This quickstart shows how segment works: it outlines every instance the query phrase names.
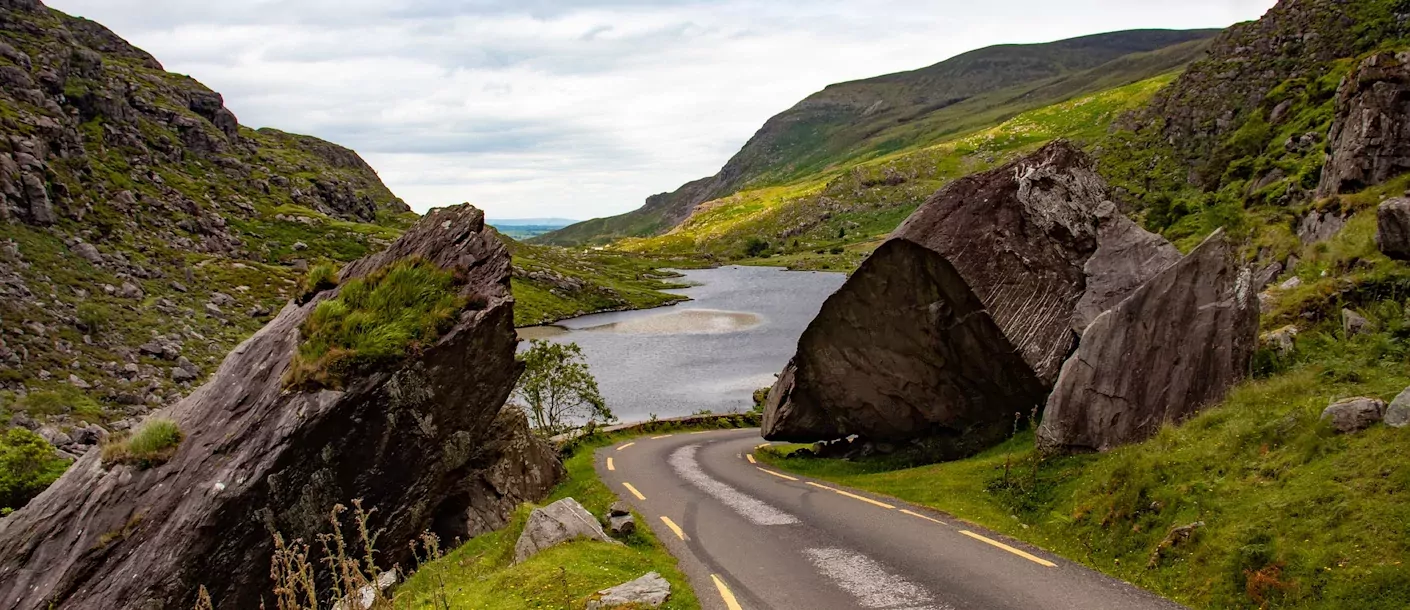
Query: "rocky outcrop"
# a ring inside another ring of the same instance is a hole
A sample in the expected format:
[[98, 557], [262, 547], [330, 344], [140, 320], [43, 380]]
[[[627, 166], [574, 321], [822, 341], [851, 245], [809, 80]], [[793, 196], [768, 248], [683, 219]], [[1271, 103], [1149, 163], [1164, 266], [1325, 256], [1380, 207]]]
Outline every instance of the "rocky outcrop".
[[1334, 430], [1339, 433], [1353, 433], [1363, 430], [1383, 421], [1387, 408], [1387, 404], [1379, 399], [1364, 397], [1355, 397], [1332, 402], [1321, 414], [1320, 419], [1325, 422]]
[[1076, 353], [1064, 364], [1062, 373], [1049, 399], [1037, 434], [1040, 447], [1048, 450], [1101, 451], [1153, 436], [1164, 423], [1181, 421], [1222, 397], [1244, 374], [1256, 346], [1259, 317], [1257, 298], [1251, 287], [1251, 272], [1236, 263], [1236, 251], [1220, 232], [1215, 233], [1180, 262], [1153, 278], [1115, 308], [1098, 317], [1087, 330]]
[[909, 218], [825, 304], [798, 344], [800, 349], [768, 395], [763, 430], [769, 440], [816, 441], [856, 434], [877, 442], [929, 437], [949, 438], [948, 451], [959, 454], [986, 446], [1011, 428], [1015, 413], [1027, 413], [1041, 402], [1088, 320], [1125, 297], [1180, 256], [1172, 246], [1121, 216], [1106, 198], [1106, 185], [1092, 169], [1090, 160], [1070, 143], [1058, 141], [1006, 167], [960, 179], [938, 192]]
[[1399, 260], [1410, 261], [1410, 198], [1392, 198], [1380, 204], [1377, 211], [1377, 231], [1375, 239], [1379, 250], [1387, 256]]
[[1410, 52], [1381, 52], [1366, 58], [1343, 80], [1337, 92], [1336, 115], [1328, 142], [1330, 153], [1325, 163], [1317, 191], [1319, 197], [1355, 192], [1384, 182], [1410, 170]]
[[582, 539], [616, 543], [605, 532], [595, 517], [573, 498], [564, 498], [546, 506], [537, 508], [533, 510], [515, 546], [515, 563], [522, 562], [544, 550], [570, 541]]
[[1396, 396], [1386, 409], [1384, 417], [1384, 422], [1391, 427], [1402, 428], [1410, 425], [1410, 387], [1408, 387]]
[[586, 610], [605, 610], [623, 607], [638, 608], [658, 608], [669, 599], [671, 586], [658, 572], [651, 572], [637, 579], [596, 593], [588, 600]]
[[1302, 244], [1308, 245], [1323, 242], [1329, 240], [1342, 230], [1345, 226], [1347, 218], [1339, 213], [1329, 210], [1312, 210], [1298, 223], [1297, 235]]
[[207, 586], [219, 609], [255, 608], [269, 585], [272, 529], [291, 539], [315, 540], [334, 505], [356, 499], [377, 510], [370, 527], [381, 531], [379, 560], [410, 565], [408, 542], [447, 517], [465, 520], [466, 503], [454, 495], [478, 487], [466, 479], [492, 480], [479, 456], [522, 366], [516, 363], [507, 251], [484, 227], [482, 213], [468, 205], [432, 211], [386, 252], [346, 268], [344, 280], [369, 273], [404, 256], [419, 255], [457, 274], [469, 305], [439, 339], [398, 364], [350, 380], [342, 391], [286, 388], [282, 379], [300, 343], [300, 325], [321, 302], [338, 294], [336, 288], [322, 292], [305, 305], [288, 304], [270, 323], [231, 352], [209, 382], [160, 415], [178, 424], [185, 437], [166, 464], [146, 469], [102, 463], [97, 451], [85, 455], [58, 481], [23, 509], [0, 521], [0, 609], [63, 609], [190, 608], [200, 585]]
[[445, 540], [466, 539], [503, 528], [518, 505], [544, 498], [567, 473], [555, 448], [532, 431], [525, 413], [508, 405], [499, 413], [490, 429], [482, 435], [482, 442], [473, 448], [473, 454], [466, 464], [467, 475], [452, 488], [444, 501], [433, 528]]

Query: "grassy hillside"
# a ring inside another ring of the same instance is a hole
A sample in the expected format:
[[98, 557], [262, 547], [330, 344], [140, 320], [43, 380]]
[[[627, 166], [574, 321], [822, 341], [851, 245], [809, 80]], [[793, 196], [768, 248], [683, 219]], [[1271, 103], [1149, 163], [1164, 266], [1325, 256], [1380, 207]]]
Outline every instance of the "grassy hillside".
[[855, 267], [873, 247], [933, 193], [950, 180], [1003, 163], [1060, 136], [1091, 144], [1105, 136], [1108, 127], [1123, 113], [1141, 106], [1175, 77], [1171, 73], [1019, 114], [998, 124], [930, 145], [896, 152], [787, 186], [749, 190], [704, 204], [679, 227], [659, 237], [622, 240], [614, 247], [631, 252], [683, 255], [703, 255], [719, 260], [745, 260], [815, 269], [849, 269]]
[[680, 275], [662, 268], [694, 268], [702, 265], [699, 260], [676, 258], [649, 258], [614, 252], [568, 250], [556, 247], [532, 245], [504, 238], [514, 258], [513, 294], [515, 298], [515, 324], [520, 327], [546, 323], [595, 312], [657, 307], [682, 301], [685, 297], [661, 291], [687, 286], [671, 280]]
[[690, 183], [675, 192], [652, 196], [640, 210], [614, 217], [587, 221], [538, 238], [538, 242], [563, 245], [602, 244], [623, 237], [642, 237], [663, 233], [686, 219], [698, 204], [753, 189], [794, 184], [862, 161], [937, 142], [957, 134], [996, 124], [1017, 114], [1077, 96], [1124, 85], [1179, 68], [1199, 56], [1214, 31], [1140, 30], [1103, 34], [1038, 45], [1003, 45], [977, 50], [919, 70], [829, 86], [768, 121], [717, 175]]

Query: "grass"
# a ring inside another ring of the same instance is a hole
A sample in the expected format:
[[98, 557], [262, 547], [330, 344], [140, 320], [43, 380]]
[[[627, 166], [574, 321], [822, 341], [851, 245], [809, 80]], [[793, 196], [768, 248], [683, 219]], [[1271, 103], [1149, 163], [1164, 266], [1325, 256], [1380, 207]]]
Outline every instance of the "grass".
[[320, 292], [336, 287], [338, 282], [337, 278], [338, 270], [332, 263], [323, 262], [311, 267], [299, 281], [299, 296], [297, 300], [300, 303], [306, 303]]
[[135, 432], [115, 434], [104, 442], [101, 447], [102, 460], [105, 465], [124, 464], [133, 465], [143, 469], [154, 467], [166, 463], [175, 453], [185, 436], [175, 422], [168, 419], [152, 418], [143, 423]]
[[[759, 453], [760, 458], [783, 469], [926, 505], [1032, 543], [1195, 608], [1398, 609], [1410, 606], [1410, 465], [1399, 457], [1410, 451], [1410, 430], [1377, 426], [1356, 435], [1336, 435], [1318, 421], [1321, 411], [1334, 399], [1363, 395], [1389, 400], [1410, 383], [1410, 325], [1403, 301], [1384, 301], [1363, 309], [1381, 331], [1346, 338], [1335, 319], [1317, 323], [1300, 334], [1293, 354], [1262, 367], [1258, 378], [1239, 385], [1224, 402], [1177, 426], [1167, 426], [1153, 439], [1103, 454], [1045, 458], [1035, 453], [1032, 432], [1022, 432], [1003, 445], [966, 460], [918, 467], [887, 458], [852, 462], [787, 456], [788, 450]], [[1172, 528], [1203, 522], [1189, 539], [1167, 543]]]
[[661, 256], [651, 257], [628, 253], [591, 250], [576, 251], [558, 247], [534, 245], [503, 238], [513, 255], [516, 272], [512, 282], [512, 291], [515, 298], [515, 324], [520, 327], [554, 322], [562, 319], [595, 312], [658, 307], [684, 301], [687, 297], [663, 291], [686, 286], [672, 280], [680, 275], [662, 268], [698, 268], [708, 263], [695, 258]]
[[433, 342], [455, 322], [456, 317], [470, 302], [458, 292], [460, 283], [452, 273], [422, 259], [407, 259], [363, 277], [345, 282], [336, 297], [319, 303], [301, 327], [303, 340], [284, 379], [289, 387], [311, 384], [326, 387], [339, 387], [348, 376], [380, 364], [397, 361]]

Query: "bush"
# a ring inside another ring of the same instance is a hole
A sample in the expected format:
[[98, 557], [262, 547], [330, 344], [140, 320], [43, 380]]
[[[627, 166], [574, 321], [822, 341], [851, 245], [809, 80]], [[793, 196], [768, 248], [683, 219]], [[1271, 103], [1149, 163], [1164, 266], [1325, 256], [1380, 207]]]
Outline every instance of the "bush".
[[563, 344], [540, 340], [532, 340], [529, 349], [516, 356], [526, 366], [514, 391], [513, 398], [522, 404], [536, 431], [545, 436], [553, 436], [573, 429], [576, 423], [584, 421], [590, 425], [598, 421], [609, 423], [616, 420], [600, 393], [579, 346], [574, 343]]
[[299, 287], [300, 296], [297, 301], [301, 305], [307, 303], [320, 292], [336, 287], [338, 283], [337, 276], [338, 270], [332, 263], [320, 263], [310, 268], [301, 279]]
[[92, 398], [76, 388], [64, 385], [50, 391], [37, 391], [31, 392], [16, 402], [14, 408], [40, 418], [53, 415], [70, 414], [86, 417], [98, 417], [102, 412], [102, 408]]
[[835, 255], [839, 255], [844, 252], [844, 248], [840, 247], [832, 247], [829, 251], [829, 253]]
[[84, 330], [93, 333], [100, 331], [107, 326], [111, 316], [109, 310], [105, 307], [99, 304], [91, 302], [85, 302], [78, 305], [76, 309], [76, 315], [79, 326]]
[[746, 243], [745, 252], [748, 257], [757, 257], [765, 253], [770, 247], [770, 243], [757, 237], [751, 237]]
[[156, 418], [148, 420], [134, 433], [120, 434], [112, 436], [101, 448], [102, 461], [105, 465], [122, 464], [133, 465], [143, 469], [154, 467], [166, 463], [174, 454], [185, 437], [175, 422], [167, 419]]
[[458, 294], [460, 283], [452, 273], [422, 259], [408, 259], [346, 283], [337, 297], [320, 303], [300, 327], [304, 340], [294, 358], [284, 382], [290, 387], [309, 384], [337, 389], [348, 376], [376, 366], [398, 361], [435, 340], [454, 323], [457, 316], [467, 305], [467, 299]]
[[21, 428], [13, 428], [0, 435], [0, 511], [6, 512], [20, 508], [46, 488], [62, 474], [70, 462], [57, 457], [48, 441], [31, 431]]

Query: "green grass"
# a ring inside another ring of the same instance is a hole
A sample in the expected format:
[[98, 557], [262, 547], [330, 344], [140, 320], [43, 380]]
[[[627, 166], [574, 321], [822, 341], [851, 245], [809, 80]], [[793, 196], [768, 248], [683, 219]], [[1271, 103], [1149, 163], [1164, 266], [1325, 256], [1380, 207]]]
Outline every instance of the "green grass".
[[69, 465], [69, 460], [58, 458], [47, 440], [26, 429], [15, 427], [4, 432], [0, 437], [0, 517], [23, 506], [59, 477]]
[[285, 380], [290, 387], [307, 383], [338, 388], [346, 378], [372, 366], [396, 361], [432, 343], [451, 326], [462, 309], [472, 304], [459, 294], [459, 282], [452, 273], [422, 259], [408, 259], [376, 271], [370, 275], [345, 282], [336, 297], [319, 303], [301, 327], [303, 342], [299, 347]]
[[185, 436], [174, 421], [166, 419], [155, 418], [145, 421], [135, 432], [115, 434], [101, 445], [102, 462], [106, 465], [119, 464], [130, 464], [144, 469], [160, 465], [171, 459]]
[[686, 297], [662, 291], [686, 286], [672, 280], [680, 275], [662, 268], [698, 268], [708, 263], [696, 258], [660, 256], [650, 257], [628, 253], [570, 249], [529, 244], [503, 238], [512, 253], [517, 271], [512, 281], [512, 291], [515, 298], [515, 324], [520, 327], [548, 323], [593, 312], [659, 307], [683, 301]]
[[[423, 565], [397, 593], [411, 601], [411, 607], [422, 607], [442, 594], [453, 609], [517, 610], [535, 608], [584, 608], [587, 597], [602, 589], [628, 582], [654, 570], [671, 582], [673, 593], [664, 607], [670, 610], [691, 610], [701, 607], [682, 571], [650, 529], [650, 523], [637, 514], [638, 530], [617, 545], [588, 541], [572, 542], [546, 550], [519, 565], [512, 565], [514, 546], [533, 507], [522, 505], [506, 528], [474, 538], [439, 560]], [[583, 441], [565, 461], [568, 477], [543, 501], [544, 505], [570, 496], [595, 515], [602, 515], [617, 497], [597, 476], [592, 459], [595, 451], [632, 435], [597, 435]]]
[[[1389, 400], [1410, 383], [1410, 327], [1403, 300], [1383, 302], [1363, 310], [1382, 331], [1348, 339], [1333, 319], [1319, 323], [1300, 334], [1294, 354], [1263, 367], [1262, 378], [1240, 384], [1223, 403], [1178, 426], [1167, 426], [1153, 439], [1104, 454], [1042, 458], [1035, 453], [1032, 432], [1023, 432], [1007, 443], [967, 460], [915, 467], [889, 459], [852, 462], [782, 456], [780, 452], [760, 452], [760, 457], [780, 468], [932, 507], [1032, 543], [1195, 608], [1402, 609], [1410, 602], [1410, 480], [1410, 430], [1377, 426], [1356, 435], [1335, 435], [1319, 422], [1320, 411], [1333, 399], [1364, 395]], [[1151, 558], [1171, 528], [1203, 521], [1193, 538]]]

